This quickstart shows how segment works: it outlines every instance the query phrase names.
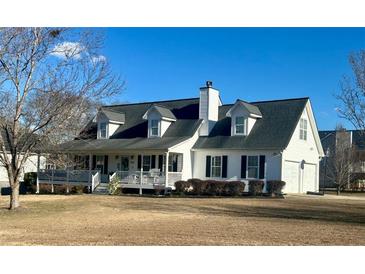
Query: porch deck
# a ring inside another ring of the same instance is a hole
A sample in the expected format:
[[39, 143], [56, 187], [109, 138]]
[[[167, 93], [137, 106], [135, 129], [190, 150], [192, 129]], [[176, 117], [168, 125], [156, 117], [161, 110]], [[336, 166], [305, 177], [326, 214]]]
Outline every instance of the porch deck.
[[148, 189], [165, 188], [171, 187], [170, 188], [174, 189], [174, 183], [182, 178], [182, 174], [179, 172], [169, 172], [165, 173], [160, 171], [151, 169], [153, 170], [134, 172], [128, 171], [124, 172], [120, 171], [116, 171], [110, 176], [101, 174], [99, 170], [39, 170], [37, 178], [37, 192], [39, 192], [39, 184], [63, 185], [72, 186], [82, 185], [90, 187], [91, 192], [94, 192], [101, 183], [107, 184], [113, 180], [117, 179], [122, 188]]

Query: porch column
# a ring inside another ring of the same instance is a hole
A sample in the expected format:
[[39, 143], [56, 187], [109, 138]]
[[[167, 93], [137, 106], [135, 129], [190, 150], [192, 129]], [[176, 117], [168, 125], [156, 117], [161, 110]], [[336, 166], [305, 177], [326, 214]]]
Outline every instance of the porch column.
[[168, 150], [165, 154], [166, 159], [165, 164], [165, 187], [168, 187], [168, 174], [169, 158], [169, 152]]
[[92, 174], [93, 158], [93, 155], [91, 154], [89, 154], [89, 181], [88, 181], [91, 186]]
[[139, 195], [142, 195], [142, 189], [143, 173], [143, 152], [141, 155], [141, 161], [140, 176], [140, 182]]
[[37, 154], [37, 173], [36, 188], [36, 194], [39, 194], [39, 180], [40, 164], [40, 154]]

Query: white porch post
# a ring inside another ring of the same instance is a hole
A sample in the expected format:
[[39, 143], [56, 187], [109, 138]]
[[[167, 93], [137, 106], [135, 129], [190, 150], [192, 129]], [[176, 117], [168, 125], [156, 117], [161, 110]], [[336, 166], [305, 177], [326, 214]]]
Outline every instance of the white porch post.
[[92, 174], [93, 158], [93, 155], [91, 154], [89, 154], [89, 183], [91, 186]]
[[36, 189], [36, 194], [39, 194], [39, 180], [40, 164], [40, 154], [37, 154], [37, 174]]
[[142, 195], [142, 188], [143, 172], [143, 154], [141, 154], [141, 161], [140, 176], [140, 182], [139, 195]]
[[165, 164], [165, 187], [168, 187], [168, 174], [169, 158], [169, 152], [168, 150], [165, 154], [166, 159]]

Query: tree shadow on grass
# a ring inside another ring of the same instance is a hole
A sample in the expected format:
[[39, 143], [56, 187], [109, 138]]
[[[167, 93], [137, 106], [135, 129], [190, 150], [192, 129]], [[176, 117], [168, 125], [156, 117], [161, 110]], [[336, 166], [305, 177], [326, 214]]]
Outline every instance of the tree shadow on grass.
[[292, 204], [288, 204], [288, 207], [259, 206], [231, 204], [225, 205], [203, 205], [158, 203], [128, 203], [124, 205], [129, 209], [145, 211], [156, 211], [160, 213], [171, 214], [179, 214], [194, 213], [208, 216], [221, 217], [230, 217], [245, 218], [249, 217], [264, 218], [290, 219], [295, 220], [310, 220], [339, 223], [365, 224], [365, 210], [361, 212], [352, 212], [335, 209], [329, 210], [328, 206], [324, 208], [320, 206], [311, 206], [309, 209], [302, 206], [297, 208]]

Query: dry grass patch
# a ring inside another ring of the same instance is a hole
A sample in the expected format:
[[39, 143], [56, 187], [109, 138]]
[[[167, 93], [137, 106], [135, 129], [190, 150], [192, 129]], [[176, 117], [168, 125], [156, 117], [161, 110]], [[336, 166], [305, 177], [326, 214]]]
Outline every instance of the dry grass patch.
[[339, 199], [320, 197], [290, 197], [282, 199], [203, 198], [158, 198], [115, 196], [75, 195], [65, 196], [49, 195], [29, 195], [21, 197], [22, 208], [14, 213], [5, 209], [9, 198], [0, 196], [0, 244], [5, 245], [365, 245], [365, 200]]

